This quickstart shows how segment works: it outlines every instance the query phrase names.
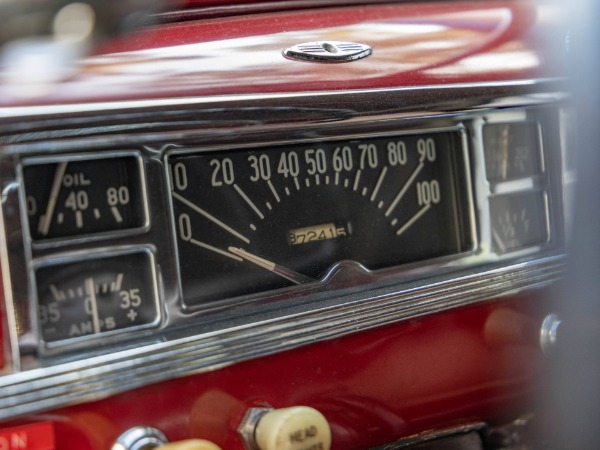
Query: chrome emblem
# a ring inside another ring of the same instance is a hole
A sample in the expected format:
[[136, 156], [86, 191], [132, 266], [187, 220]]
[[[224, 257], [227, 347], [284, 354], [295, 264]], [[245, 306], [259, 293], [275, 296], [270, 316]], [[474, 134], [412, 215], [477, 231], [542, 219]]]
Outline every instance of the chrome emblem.
[[313, 62], [335, 63], [348, 62], [363, 58], [369, 56], [372, 52], [371, 46], [364, 44], [350, 42], [330, 41], [317, 41], [298, 44], [283, 51], [283, 55], [289, 59]]

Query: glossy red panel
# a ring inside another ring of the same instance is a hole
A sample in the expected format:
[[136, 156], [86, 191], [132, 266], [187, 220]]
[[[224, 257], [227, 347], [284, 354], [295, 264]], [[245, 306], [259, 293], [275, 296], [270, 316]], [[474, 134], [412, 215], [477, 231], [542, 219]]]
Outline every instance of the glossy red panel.
[[363, 449], [429, 429], [472, 421], [483, 421], [493, 424], [512, 420], [531, 409], [530, 395], [534, 393], [545, 363], [538, 341], [542, 299], [513, 299], [455, 310], [300, 348], [296, 350], [242, 363], [205, 374], [183, 378], [139, 389], [98, 402], [64, 409], [30, 418], [55, 421], [58, 449], [99, 450], [109, 448], [114, 439], [128, 428], [143, 424], [160, 428], [171, 441], [195, 437], [209, 439], [228, 450], [242, 450], [236, 430], [247, 408], [268, 405], [275, 407], [306, 405], [319, 409], [330, 422], [333, 433], [333, 448], [337, 450]]
[[[0, 105], [57, 103], [194, 96], [364, 89], [515, 80], [557, 76], [556, 42], [562, 43], [562, 37], [556, 28], [558, 16], [550, 7], [528, 2], [499, 1], [481, 3], [465, 2], [388, 5], [320, 9], [318, 15], [309, 10], [177, 23], [128, 36], [125, 40], [106, 44], [96, 55], [85, 60], [67, 80], [41, 98], [26, 98], [15, 95], [19, 90], [7, 85], [0, 89]], [[299, 42], [337, 40], [368, 43], [374, 50], [371, 56], [351, 63], [323, 64], [292, 61], [281, 56], [283, 50]]]
[[17, 427], [7, 428], [0, 428], [0, 449], [5, 450], [56, 450], [54, 431], [54, 425], [50, 422], [41, 422]]

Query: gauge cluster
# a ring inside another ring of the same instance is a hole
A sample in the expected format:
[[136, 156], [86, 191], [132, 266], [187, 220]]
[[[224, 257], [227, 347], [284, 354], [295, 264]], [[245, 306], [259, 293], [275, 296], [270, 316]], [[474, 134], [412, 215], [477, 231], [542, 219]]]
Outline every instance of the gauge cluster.
[[[3, 212], [13, 296], [12, 301], [19, 354], [26, 368], [52, 364], [81, 355], [95, 355], [243, 327], [275, 319], [285, 321], [300, 314], [331, 311], [351, 305], [356, 311], [374, 299], [387, 299], [402, 310], [402, 296], [417, 295], [422, 309], [436, 287], [435, 302], [451, 305], [443, 295], [457, 277], [506, 267], [557, 253], [562, 245], [559, 138], [556, 134], [557, 108], [551, 105], [489, 110], [408, 120], [401, 117], [362, 121], [361, 126], [342, 124], [319, 125], [318, 132], [281, 130], [265, 135], [241, 134], [233, 140], [217, 135], [152, 146], [135, 144], [96, 152], [74, 147], [53, 153], [24, 153], [14, 160], [14, 183], [6, 191]], [[477, 298], [492, 294], [494, 284], [490, 281], [488, 291], [479, 288]]]

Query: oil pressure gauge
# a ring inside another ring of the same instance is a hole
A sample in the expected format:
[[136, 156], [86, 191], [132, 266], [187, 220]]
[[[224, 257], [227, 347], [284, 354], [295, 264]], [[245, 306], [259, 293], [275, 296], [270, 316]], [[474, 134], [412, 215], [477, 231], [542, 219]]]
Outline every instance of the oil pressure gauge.
[[117, 157], [107, 158], [82, 157], [51, 162], [26, 162], [23, 171], [26, 209], [28, 214], [30, 234], [34, 241], [48, 240], [57, 238], [74, 237], [143, 227], [147, 221], [144, 201], [141, 165], [138, 157], [131, 155], [122, 155]]
[[38, 301], [37, 305], [41, 336], [46, 343], [52, 343], [99, 335], [112, 334], [122, 331], [148, 327], [157, 324], [159, 318], [155, 282], [153, 255], [144, 249], [133, 253], [118, 254], [111, 256], [94, 256], [81, 260], [73, 260], [45, 265], [36, 270]]

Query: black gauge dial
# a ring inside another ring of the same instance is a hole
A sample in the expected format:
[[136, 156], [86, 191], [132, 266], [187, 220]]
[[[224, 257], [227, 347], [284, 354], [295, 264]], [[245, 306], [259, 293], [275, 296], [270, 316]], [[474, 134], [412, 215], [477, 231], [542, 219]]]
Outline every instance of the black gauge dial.
[[522, 122], [520, 123], [502, 123], [488, 124], [483, 127], [483, 142], [485, 154], [487, 179], [492, 182], [501, 182], [542, 174], [542, 160], [540, 153], [539, 125], [534, 122]]
[[25, 165], [23, 172], [25, 188], [25, 199], [29, 221], [30, 234], [34, 241], [65, 237], [78, 236], [126, 229], [143, 227], [146, 222], [139, 159], [133, 156], [123, 156], [112, 158], [95, 158], [64, 160], [57, 162]]
[[277, 148], [170, 156], [169, 163], [182, 288], [185, 304], [191, 306], [215, 300], [245, 295], [298, 284], [317, 282], [337, 263], [347, 260], [356, 261], [371, 270], [462, 252], [471, 248], [468, 199], [464, 169], [465, 163], [460, 132], [439, 132], [427, 134], [370, 138], [332, 142], [323, 142]]
[[493, 250], [501, 254], [540, 244], [546, 243], [548, 238], [547, 211], [544, 193], [540, 190], [531, 192], [522, 192], [495, 196], [490, 199], [490, 213], [491, 217]]
[[47, 343], [73, 339], [150, 325], [157, 321], [158, 315], [152, 258], [151, 254], [145, 251], [135, 253], [104, 257], [99, 257], [65, 263], [53, 264], [39, 268], [36, 272], [36, 278], [38, 290], [38, 315], [42, 337]]

